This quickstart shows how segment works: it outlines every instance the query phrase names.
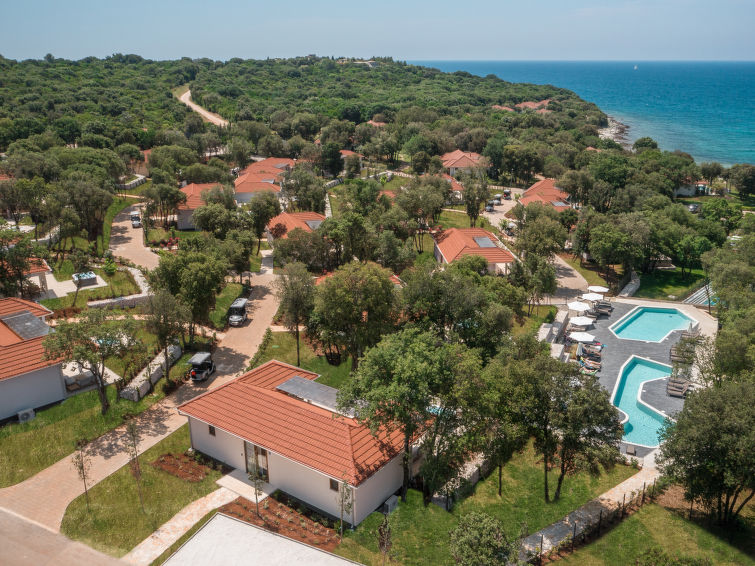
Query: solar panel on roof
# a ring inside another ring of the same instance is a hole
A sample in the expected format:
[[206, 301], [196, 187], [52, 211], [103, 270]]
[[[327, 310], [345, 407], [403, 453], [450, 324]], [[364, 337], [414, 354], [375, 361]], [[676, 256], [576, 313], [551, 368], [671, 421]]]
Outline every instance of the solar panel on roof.
[[310, 229], [315, 230], [322, 224], [322, 220], [307, 220], [305, 222]]
[[566, 203], [559, 201], [551, 201], [553, 206], [558, 207], [563, 207], [568, 206]]
[[291, 396], [336, 413], [345, 414], [349, 413], [341, 411], [337, 408], [337, 399], [338, 389], [324, 385], [308, 379], [299, 376], [295, 376], [275, 387], [276, 389]]
[[32, 314], [28, 311], [22, 311], [22, 312], [4, 316], [0, 320], [14, 332], [24, 340], [28, 340], [47, 335], [50, 330], [47, 324]]
[[492, 248], [496, 247], [495, 245], [489, 237], [474, 237], [474, 239], [478, 246], [482, 248]]

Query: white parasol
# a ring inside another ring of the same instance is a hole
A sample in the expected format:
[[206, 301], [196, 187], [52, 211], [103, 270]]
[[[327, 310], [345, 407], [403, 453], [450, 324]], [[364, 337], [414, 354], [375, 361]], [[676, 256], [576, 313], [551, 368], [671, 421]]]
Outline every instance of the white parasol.
[[584, 332], [572, 332], [568, 335], [570, 339], [578, 342], [587, 343], [591, 343], [595, 341], [594, 335]]
[[587, 287], [588, 291], [598, 293], [606, 293], [610, 290], [606, 287], [597, 285], [592, 285]]
[[598, 293], [590, 292], [591, 293], [586, 293], [581, 296], [582, 299], [589, 301], [596, 301], [603, 300], [604, 296], [603, 295]]
[[571, 310], [579, 312], [583, 312], [588, 310], [592, 307], [587, 303], [578, 301], [567, 303], [567, 307]]
[[576, 326], [587, 326], [592, 325], [594, 321], [589, 317], [582, 316], [578, 316], [570, 319], [570, 323]]

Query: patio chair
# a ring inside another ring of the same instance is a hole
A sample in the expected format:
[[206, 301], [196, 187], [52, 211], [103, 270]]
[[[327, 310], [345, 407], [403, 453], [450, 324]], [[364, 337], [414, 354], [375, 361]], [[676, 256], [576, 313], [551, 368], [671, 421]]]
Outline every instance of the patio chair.
[[667, 386], [667, 394], [672, 397], [682, 398], [686, 397], [689, 386], [688, 384], [682, 387]]
[[595, 307], [600, 308], [606, 309], [612, 311], [614, 310], [614, 308], [609, 302], [605, 301], [596, 301], [595, 303]]
[[631, 445], [627, 445], [626, 450], [626, 455], [631, 456], [636, 456], [636, 450], [635, 446]]

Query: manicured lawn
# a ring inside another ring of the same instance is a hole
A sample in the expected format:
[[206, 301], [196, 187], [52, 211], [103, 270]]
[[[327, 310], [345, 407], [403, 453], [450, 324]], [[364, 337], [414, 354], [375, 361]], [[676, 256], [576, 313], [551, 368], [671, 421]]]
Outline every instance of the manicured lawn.
[[606, 282], [605, 278], [598, 271], [598, 266], [594, 264], [583, 264], [579, 258], [573, 256], [573, 255], [564, 253], [559, 255], [562, 259], [585, 278], [589, 285], [596, 285], [610, 287], [610, 284]]
[[657, 270], [653, 273], [640, 275], [641, 281], [640, 287], [635, 294], [636, 297], [656, 299], [667, 299], [673, 297], [680, 300], [687, 296], [692, 290], [698, 287], [705, 276], [703, 269], [700, 268], [694, 269], [684, 279], [681, 275], [681, 269], [677, 267], [675, 270]]
[[25, 424], [10, 424], [0, 427], [0, 487], [5, 487], [24, 480], [72, 453], [79, 439], [91, 440], [122, 424], [124, 415], [140, 413], [164, 397], [162, 390], [158, 385], [155, 391], [137, 403], [121, 399], [117, 400], [115, 387], [108, 387], [108, 396], [112, 406], [105, 416], [101, 415], [99, 400], [96, 391], [89, 391], [69, 398], [61, 403], [37, 412], [35, 419]]
[[243, 285], [236, 283], [228, 283], [216, 297], [215, 307], [210, 311], [209, 318], [211, 325], [215, 328], [221, 330], [226, 327], [228, 309], [235, 299], [241, 296], [243, 289]]
[[[126, 271], [118, 271], [112, 276], [108, 275], [101, 269], [92, 269], [108, 283], [108, 286], [89, 289], [82, 287], [78, 294], [75, 305], [73, 304], [75, 292], [62, 297], [42, 300], [40, 303], [52, 310], [74, 306], [85, 308], [88, 301], [119, 297], [139, 293], [139, 288], [130, 272]], [[64, 276], [68, 270], [73, 270], [72, 262], [65, 260], [62, 264], [61, 272], [55, 276], [59, 280], [71, 279]]]
[[512, 334], [516, 336], [523, 335], [529, 333], [536, 333], [540, 326], [544, 323], [547, 316], [551, 313], [555, 315], [557, 307], [550, 305], [539, 305], [533, 308], [532, 313], [528, 316], [523, 317], [521, 324], [515, 319], [513, 328], [512, 329]]
[[198, 482], [188, 482], [149, 465], [159, 456], [167, 453], [180, 454], [186, 451], [190, 445], [188, 426], [186, 424], [140, 456], [145, 513], [141, 510], [136, 483], [129, 466], [125, 466], [89, 490], [91, 510], [87, 510], [84, 494], [80, 496], [68, 506], [60, 530], [70, 538], [81, 541], [103, 552], [116, 556], [122, 556], [150, 535], [154, 530], [172, 517], [186, 505], [217, 489], [215, 482], [221, 475], [220, 471], [210, 470], [206, 477]]
[[[351, 366], [350, 358], [345, 359], [339, 366], [330, 365], [323, 356], [317, 356], [305, 340], [302, 333], [300, 345], [300, 367], [319, 374], [318, 382], [337, 388], [349, 378]], [[275, 358], [282, 362], [296, 365], [296, 342], [294, 336], [287, 332], [272, 332], [272, 339], [258, 359], [260, 364]]]
[[[562, 563], [566, 565], [593, 566], [606, 566], [618, 564], [634, 564], [637, 558], [650, 547], [657, 546], [663, 548], [666, 553], [675, 558], [683, 556], [709, 560], [716, 565], [734, 565], [755, 564], [753, 557], [753, 531], [739, 531], [730, 533], [716, 532], [704, 528], [657, 504], [650, 504], [643, 507], [599, 539], [580, 549], [564, 559]], [[733, 545], [726, 540], [729, 535], [734, 535]]]
[[[542, 468], [530, 444], [521, 454], [517, 454], [504, 468], [503, 497], [497, 496], [497, 471], [476, 485], [473, 493], [463, 500], [449, 513], [435, 505], [423, 506], [421, 492], [409, 491], [407, 504], [401, 504], [391, 518], [393, 541], [392, 558], [399, 563], [407, 565], [440, 564], [453, 564], [448, 545], [448, 532], [456, 525], [458, 518], [472, 511], [484, 512], [500, 520], [506, 532], [513, 536], [518, 536], [522, 523], [526, 523], [528, 532], [534, 532], [552, 523], [635, 473], [635, 469], [625, 466], [617, 466], [597, 477], [582, 473], [567, 477], [564, 483], [561, 500], [556, 503], [545, 504], [543, 497], [543, 479]], [[377, 546], [377, 529], [383, 518], [382, 514], [373, 512], [353, 533], [349, 533], [335, 553], [369, 565], [378, 565], [383, 562]]]

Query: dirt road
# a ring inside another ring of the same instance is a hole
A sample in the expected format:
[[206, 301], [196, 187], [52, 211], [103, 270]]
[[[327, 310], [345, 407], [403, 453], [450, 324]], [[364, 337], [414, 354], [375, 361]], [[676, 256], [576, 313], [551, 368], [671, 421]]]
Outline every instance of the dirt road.
[[188, 90], [178, 98], [179, 100], [188, 106], [194, 111], [201, 115], [205, 120], [219, 126], [225, 127], [229, 125], [229, 122], [218, 115], [209, 111], [194, 103], [191, 99], [191, 91]]

